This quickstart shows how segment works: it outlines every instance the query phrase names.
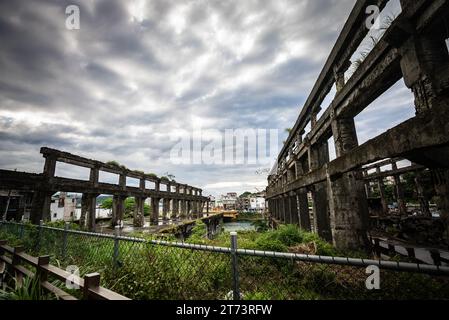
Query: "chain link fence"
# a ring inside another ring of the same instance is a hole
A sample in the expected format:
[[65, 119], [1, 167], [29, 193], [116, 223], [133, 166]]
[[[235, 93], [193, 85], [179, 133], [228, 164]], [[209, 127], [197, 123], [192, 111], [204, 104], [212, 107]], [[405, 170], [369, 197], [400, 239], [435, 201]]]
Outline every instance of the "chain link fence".
[[[51, 263], [63, 268], [70, 266], [78, 266], [81, 275], [98, 271], [101, 275], [102, 286], [133, 299], [188, 300], [230, 300], [234, 299], [253, 300], [366, 299], [371, 300], [386, 299], [391, 300], [414, 299], [449, 299], [449, 268], [437, 266], [398, 262], [329, 257], [237, 249], [237, 236], [231, 236], [229, 248], [213, 247], [173, 242], [124, 237], [117, 235], [100, 234], [42, 226], [4, 222], [0, 226], [0, 239], [7, 240], [10, 245], [23, 245], [30, 254], [37, 255], [51, 255]], [[371, 290], [367, 288], [366, 282], [376, 275], [376, 269], [380, 272], [379, 282], [380, 288]]]

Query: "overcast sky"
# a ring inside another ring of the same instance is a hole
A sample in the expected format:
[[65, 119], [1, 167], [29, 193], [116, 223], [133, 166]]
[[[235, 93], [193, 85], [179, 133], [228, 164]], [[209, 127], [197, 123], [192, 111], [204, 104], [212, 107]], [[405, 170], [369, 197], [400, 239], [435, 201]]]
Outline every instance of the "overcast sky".
[[[284, 130], [292, 127], [356, 0], [243, 0], [237, 1], [191, 0], [151, 0], [147, 1], [101, 0], [66, 1], [56, 0], [0, 0], [0, 168], [41, 173], [44, 161], [38, 151], [43, 145], [103, 161], [115, 160], [130, 168], [163, 175], [169, 171], [178, 181], [203, 188], [205, 194], [262, 190], [266, 184], [266, 175], [255, 174], [268, 166], [253, 165], [210, 166], [206, 165], [176, 165], [170, 162], [169, 155], [179, 136], [189, 134], [196, 127], [219, 130], [244, 128], [280, 129], [279, 148], [286, 137]], [[413, 97], [401, 81], [356, 119], [360, 143], [413, 116]], [[80, 30], [67, 30], [65, 8], [71, 4], [79, 5], [81, 16]], [[60, 166], [57, 173], [75, 177], [87, 176], [85, 172]]]

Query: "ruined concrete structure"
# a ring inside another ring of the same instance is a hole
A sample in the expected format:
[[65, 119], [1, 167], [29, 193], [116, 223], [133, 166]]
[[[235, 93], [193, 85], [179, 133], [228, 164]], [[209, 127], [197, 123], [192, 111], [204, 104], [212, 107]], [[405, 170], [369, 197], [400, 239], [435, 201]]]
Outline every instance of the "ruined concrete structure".
[[[139, 227], [144, 226], [144, 203], [147, 198], [151, 198], [152, 210], [150, 222], [157, 225], [160, 219], [159, 204], [162, 199], [163, 206], [162, 220], [195, 218], [209, 208], [209, 198], [202, 196], [201, 189], [136, 171], [132, 171], [126, 168], [89, 159], [57, 150], [46, 148], [41, 148], [41, 152], [45, 158], [43, 174], [34, 174], [4, 170], [0, 170], [0, 190], [10, 190], [19, 191], [33, 198], [30, 217], [31, 223], [38, 224], [40, 220], [50, 221], [50, 205], [52, 195], [58, 192], [82, 193], [82, 210], [80, 222], [83, 226], [87, 224], [88, 230], [95, 230], [96, 199], [100, 194], [113, 195], [112, 225], [116, 226], [118, 221], [123, 219], [125, 208], [125, 200], [129, 197], [134, 197], [136, 203], [134, 215], [134, 226]], [[72, 165], [90, 169], [90, 177], [88, 181], [65, 178], [55, 176], [57, 161]], [[119, 176], [119, 184], [112, 184], [99, 182], [100, 171], [111, 173]], [[127, 186], [127, 177], [140, 180], [139, 187]], [[148, 189], [146, 185], [147, 180], [154, 183], [154, 189]], [[161, 185], [166, 185], [166, 190], [161, 190]]]
[[[359, 0], [352, 11], [305, 105], [278, 158], [277, 164], [268, 177], [267, 199], [270, 213], [274, 219], [289, 223], [295, 223], [308, 230], [312, 229], [339, 248], [358, 249], [368, 245], [368, 214], [365, 181], [376, 176], [364, 177], [364, 167], [381, 160], [400, 157], [431, 170], [439, 202], [438, 206], [443, 220], [449, 227], [449, 54], [445, 41], [449, 36], [448, 31], [449, 3], [445, 0], [401, 0], [402, 11], [349, 80], [345, 82], [344, 75], [350, 65], [350, 59], [369, 31], [366, 26], [366, 9], [370, 4], [384, 8], [388, 0]], [[416, 116], [359, 146], [354, 118], [375, 100], [401, 79], [415, 96]], [[335, 83], [337, 88], [336, 96], [321, 118], [316, 119], [324, 100]], [[329, 160], [328, 140], [333, 137], [335, 144], [337, 159], [333, 161]], [[312, 194], [313, 224], [309, 216], [308, 194]], [[400, 181], [397, 181], [398, 202], [404, 211], [404, 204], [401, 198]], [[305, 136], [305, 129], [310, 122], [312, 131]]]

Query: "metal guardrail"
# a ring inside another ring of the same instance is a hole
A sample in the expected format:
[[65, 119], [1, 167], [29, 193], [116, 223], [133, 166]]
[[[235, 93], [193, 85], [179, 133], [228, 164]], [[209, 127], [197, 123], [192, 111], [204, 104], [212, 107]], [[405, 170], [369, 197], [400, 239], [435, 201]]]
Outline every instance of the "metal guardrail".
[[[311, 262], [327, 264], [346, 265], [360, 267], [377, 266], [382, 269], [402, 271], [409, 271], [421, 273], [440, 273], [449, 275], [449, 267], [416, 263], [394, 262], [390, 261], [341, 257], [323, 256], [289, 253], [240, 249], [236, 248], [235, 254], [240, 255], [245, 255], [259, 257], [266, 257], [284, 259], [296, 261]], [[145, 243], [170, 247], [212, 252], [221, 253], [234, 253], [233, 248], [229, 247], [221, 247], [190, 244], [183, 242], [175, 242], [152, 240], [148, 240], [141, 238], [121, 236], [99, 233], [88, 232], [73, 230], [68, 230], [52, 227], [42, 226], [42, 228], [50, 230], [97, 237], [100, 238], [106, 238], [125, 241]], [[15, 223], [19, 225], [20, 223]]]

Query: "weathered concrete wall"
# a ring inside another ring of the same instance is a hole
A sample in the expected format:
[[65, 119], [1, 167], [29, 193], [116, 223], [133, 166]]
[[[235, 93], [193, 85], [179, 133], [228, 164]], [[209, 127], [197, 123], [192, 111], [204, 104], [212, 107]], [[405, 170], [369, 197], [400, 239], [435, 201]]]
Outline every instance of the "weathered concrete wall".
[[[361, 23], [366, 17], [363, 8], [367, 5], [366, 1], [358, 1], [345, 26], [286, 143], [279, 156], [276, 171], [270, 175], [267, 196], [272, 216], [286, 223], [297, 223], [307, 229], [307, 220], [302, 213], [306, 211], [304, 195], [307, 189], [312, 193], [314, 230], [327, 240], [332, 240], [336, 247], [355, 249], [367, 246], [368, 211], [365, 186], [369, 177], [363, 176], [362, 167], [383, 159], [400, 157], [412, 160], [420, 169], [427, 168], [435, 169], [435, 187], [438, 193], [443, 220], [448, 220], [449, 203], [447, 171], [449, 166], [449, 54], [445, 43], [444, 22], [449, 16], [449, 7], [445, 1], [418, 0], [414, 1], [401, 1], [403, 8], [401, 15], [396, 19], [346, 84], [342, 76], [348, 67], [347, 61], [354, 52], [367, 30]], [[401, 78], [414, 94], [416, 116], [358, 147], [354, 118]], [[393, 168], [396, 185], [396, 198], [399, 203], [402, 214], [406, 214], [406, 206], [400, 179], [401, 169]], [[337, 95], [319, 120], [316, 115], [322, 108], [321, 104], [334, 82], [337, 87]], [[291, 196], [292, 192], [296, 193], [299, 215], [298, 221], [291, 218], [293, 201], [286, 209], [283, 199]], [[384, 214], [388, 211], [381, 172], [377, 172], [376, 180], [381, 191], [382, 207]], [[330, 163], [327, 153], [327, 140], [332, 137], [335, 142], [337, 159]], [[309, 134], [303, 138], [304, 130], [310, 121], [312, 129]], [[308, 170], [304, 170], [304, 158], [308, 158]], [[342, 45], [352, 43], [345, 51], [341, 51]], [[296, 167], [296, 178], [291, 172], [292, 167]], [[422, 208], [426, 211], [425, 199], [422, 199]]]

